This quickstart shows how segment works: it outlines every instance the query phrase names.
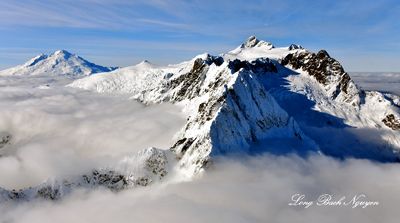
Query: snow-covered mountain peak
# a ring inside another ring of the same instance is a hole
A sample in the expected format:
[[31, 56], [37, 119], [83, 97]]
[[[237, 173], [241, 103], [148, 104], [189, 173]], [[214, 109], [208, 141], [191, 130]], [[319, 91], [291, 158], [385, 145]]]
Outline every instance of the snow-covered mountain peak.
[[139, 63], [140, 64], [151, 64], [151, 62], [147, 60], [144, 60]]
[[115, 69], [115, 68], [99, 66], [65, 50], [58, 50], [53, 53], [49, 55], [41, 54], [31, 59], [25, 63], [21, 65], [1, 71], [0, 72], [0, 76], [21, 75], [35, 75], [70, 76], [76, 77], [79, 76], [86, 76], [95, 73], [103, 72], [107, 72]]
[[300, 72], [305, 72], [316, 80], [325, 90], [328, 96], [333, 100], [341, 102], [345, 102], [354, 106], [360, 105], [361, 99], [360, 91], [354, 82], [338, 61], [331, 57], [326, 50], [320, 50], [319, 52], [315, 53], [307, 51], [296, 51], [287, 55], [286, 57], [281, 60], [282, 64]]
[[241, 46], [241, 48], [245, 48], [260, 47], [273, 48], [275, 47], [271, 43], [261, 40], [257, 39], [256, 36], [250, 36]]
[[68, 50], [61, 49], [59, 50], [57, 50], [52, 54], [57, 55], [71, 55], [73, 54], [67, 51]]
[[58, 50], [51, 54], [50, 53], [50, 57], [57, 57], [67, 59], [72, 56], [75, 55], [67, 51], [62, 49], [63, 50]]
[[250, 36], [243, 44], [243, 47], [247, 47], [248, 48], [253, 47], [258, 44], [259, 40], [254, 36]]
[[196, 56], [192, 59], [193, 61], [199, 58], [205, 60], [209, 57], [212, 56], [208, 53], [204, 53], [200, 54]]
[[258, 58], [268, 58], [278, 60], [280, 60], [289, 54], [298, 51], [307, 51], [299, 45], [292, 44], [292, 45], [284, 47], [276, 47], [270, 43], [262, 40], [257, 39], [255, 36], [250, 36], [246, 41], [236, 48], [232, 50], [227, 53], [222, 54], [223, 59], [232, 60], [237, 59], [250, 61], [255, 60]]
[[[187, 116], [187, 123], [177, 135], [174, 144], [170, 149], [175, 153], [180, 161], [180, 166], [187, 170], [189, 174], [200, 171], [217, 155], [242, 152], [249, 153], [257, 152], [257, 144], [264, 151], [272, 151], [277, 148], [278, 153], [293, 150], [302, 152], [320, 150], [326, 153], [341, 157], [346, 156], [366, 157], [378, 160], [396, 160], [398, 155], [391, 152], [388, 143], [395, 148], [400, 148], [399, 132], [394, 132], [400, 129], [399, 107], [388, 96], [367, 93], [358, 88], [340, 64], [324, 50], [314, 53], [294, 44], [288, 47], [264, 47], [266, 42], [250, 37], [246, 42], [234, 50], [220, 56], [214, 56], [206, 53], [197, 56], [190, 60], [174, 65], [149, 69], [138, 69], [138, 65], [117, 70], [108, 74], [96, 75], [74, 81], [70, 86], [101, 92], [132, 94], [131, 98], [147, 104], [169, 102], [182, 105]], [[352, 133], [346, 134], [347, 126], [357, 128], [385, 129], [383, 146], [362, 145], [359, 138]], [[351, 150], [341, 149], [343, 145], [337, 146], [333, 136], [333, 142], [314, 129], [321, 126], [327, 126], [327, 133], [338, 131], [338, 138], [349, 143], [345, 147], [353, 147], [355, 143], [360, 149]]]
[[288, 48], [288, 50], [293, 50], [304, 49], [304, 47], [300, 45], [296, 44], [291, 44]]
[[147, 60], [144, 60], [139, 63], [135, 65], [135, 67], [140, 68], [146, 69], [146, 68], [150, 69], [151, 68], [156, 67], [156, 65]]
[[146, 104], [168, 102], [181, 104], [188, 115], [188, 120], [182, 131], [178, 134], [174, 144], [171, 148], [181, 161], [180, 165], [190, 173], [198, 172], [207, 164], [211, 156], [225, 154], [243, 152], [254, 152], [252, 145], [260, 141], [270, 138], [281, 138], [298, 145], [309, 145], [310, 150], [316, 149], [311, 140], [306, 137], [298, 127], [296, 123], [276, 102], [263, 87], [256, 74], [265, 72], [276, 73], [277, 71], [273, 61], [263, 58], [254, 61], [226, 60], [222, 57], [203, 54], [189, 61], [174, 66], [160, 67], [156, 69], [140, 70], [134, 67], [120, 69], [107, 74], [97, 75], [75, 81], [69, 86], [104, 92], [116, 92], [132, 94], [132, 98], [140, 101]]

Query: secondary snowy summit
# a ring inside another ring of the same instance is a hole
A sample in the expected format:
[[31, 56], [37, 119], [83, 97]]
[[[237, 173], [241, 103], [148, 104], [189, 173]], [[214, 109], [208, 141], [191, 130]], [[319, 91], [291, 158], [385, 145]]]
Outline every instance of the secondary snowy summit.
[[[175, 65], [159, 66], [144, 61], [136, 65], [85, 77], [74, 81], [67, 86], [99, 92], [127, 94], [132, 98], [147, 105], [168, 102], [181, 106], [187, 117], [186, 123], [176, 136], [169, 150], [147, 149], [121, 163], [126, 171], [121, 171], [121, 164], [108, 168], [93, 169], [90, 173], [65, 179], [58, 179], [54, 182], [46, 182], [41, 185], [16, 191], [0, 189], [0, 200], [28, 200], [36, 198], [57, 199], [74, 188], [82, 188], [105, 187], [116, 191], [137, 186], [145, 186], [169, 176], [171, 171], [190, 178], [204, 171], [218, 156], [233, 155], [252, 155], [267, 152], [279, 155], [291, 153], [305, 154], [312, 153], [321, 153], [340, 158], [352, 157], [387, 162], [398, 162], [400, 158], [400, 96], [373, 91], [366, 91], [358, 87], [341, 65], [324, 50], [315, 53], [294, 44], [287, 47], [278, 47], [252, 36], [232, 51], [216, 56], [205, 53], [197, 56], [190, 60]], [[0, 146], [6, 147], [13, 141], [11, 136], [4, 132], [0, 137]], [[33, 66], [38, 62], [34, 60], [29, 63]]]
[[[219, 56], [203, 54], [183, 63], [161, 67], [137, 65], [77, 80], [68, 86], [101, 92], [130, 94], [136, 99], [146, 104], [166, 102], [170, 102], [183, 105], [187, 114], [187, 123], [180, 133], [171, 149], [180, 161], [181, 167], [191, 173], [195, 173], [203, 169], [214, 156], [227, 154], [242, 153], [250, 154], [267, 151], [281, 154], [292, 151], [303, 153], [307, 151], [317, 151], [337, 157], [356, 157], [384, 161], [399, 161], [400, 139], [399, 124], [399, 97], [374, 91], [364, 91], [357, 86], [339, 63], [324, 50], [314, 53], [298, 45], [293, 44], [288, 47], [276, 47], [269, 43], [252, 36], [235, 49]], [[370, 143], [366, 134], [380, 135], [382, 141], [379, 145]]]
[[31, 59], [24, 64], [11, 68], [1, 71], [0, 72], [0, 76], [19, 75], [57, 75], [61, 76], [65, 75], [73, 77], [86, 76], [95, 73], [112, 71], [116, 68], [109, 67], [104, 67], [90, 62], [80, 57], [65, 50], [59, 50], [49, 55], [42, 54], [35, 57]]

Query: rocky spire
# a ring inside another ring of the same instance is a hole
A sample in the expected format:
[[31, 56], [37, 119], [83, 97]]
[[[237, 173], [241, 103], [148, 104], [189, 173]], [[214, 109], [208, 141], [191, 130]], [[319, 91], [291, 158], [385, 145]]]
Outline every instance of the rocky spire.
[[271, 43], [257, 39], [257, 37], [255, 36], [250, 36], [241, 46], [241, 48], [250, 48], [264, 46], [269, 46], [270, 48], [274, 48], [274, 47]]

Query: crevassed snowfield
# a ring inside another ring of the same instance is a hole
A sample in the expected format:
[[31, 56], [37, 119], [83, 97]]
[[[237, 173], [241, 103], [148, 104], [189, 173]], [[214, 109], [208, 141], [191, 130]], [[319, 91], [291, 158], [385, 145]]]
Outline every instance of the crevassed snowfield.
[[[243, 157], [239, 160], [226, 158], [218, 161], [212, 169], [190, 182], [166, 182], [143, 188], [138, 188], [115, 193], [108, 190], [77, 190], [60, 201], [54, 202], [38, 200], [25, 203], [10, 203], [0, 204], [0, 222], [209, 222], [290, 222], [295, 220], [305, 222], [397, 222], [396, 212], [399, 200], [400, 169], [397, 164], [379, 164], [364, 160], [351, 160], [341, 161], [323, 156], [312, 156], [306, 159], [295, 156], [278, 157], [270, 155], [261, 155], [254, 157]], [[166, 149], [170, 145], [172, 136], [183, 126], [184, 118], [179, 107], [166, 104], [145, 107], [123, 95], [116, 96], [93, 93], [76, 89], [62, 87], [72, 81], [62, 77], [0, 77], [0, 128], [13, 132], [15, 143], [0, 152], [8, 155], [0, 159], [0, 186], [7, 188], [19, 188], [38, 183], [50, 177], [80, 174], [95, 166], [105, 166], [112, 162], [146, 147], [153, 146]], [[304, 193], [311, 199], [315, 199], [320, 194], [326, 193], [350, 197], [362, 193], [368, 195], [368, 199], [379, 201], [379, 206], [366, 208], [332, 207], [320, 207], [314, 206], [309, 208], [288, 206], [292, 195], [298, 193]]]

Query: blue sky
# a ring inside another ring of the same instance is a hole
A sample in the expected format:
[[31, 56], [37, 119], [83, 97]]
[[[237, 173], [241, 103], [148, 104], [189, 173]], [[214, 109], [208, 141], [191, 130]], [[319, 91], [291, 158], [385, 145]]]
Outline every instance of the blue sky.
[[39, 53], [49, 53], [58, 49], [66, 49], [100, 65], [128, 66], [145, 59], [160, 64], [174, 63], [189, 59], [198, 54], [205, 52], [217, 54], [233, 49], [252, 34], [277, 46], [285, 46], [294, 42], [312, 50], [327, 49], [330, 54], [341, 62], [347, 71], [400, 71], [400, 0], [351, 1], [345, 0], [332, 1], [253, 0], [196, 0], [190, 1], [168, 0], [52, 0], [42, 0], [38, 1], [28, 0], [0, 0], [0, 69], [20, 64]]

